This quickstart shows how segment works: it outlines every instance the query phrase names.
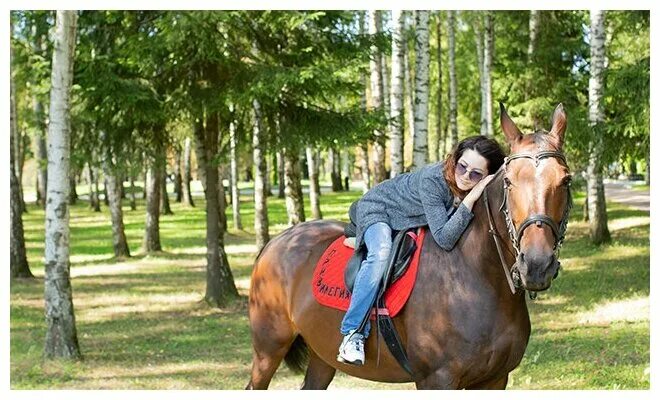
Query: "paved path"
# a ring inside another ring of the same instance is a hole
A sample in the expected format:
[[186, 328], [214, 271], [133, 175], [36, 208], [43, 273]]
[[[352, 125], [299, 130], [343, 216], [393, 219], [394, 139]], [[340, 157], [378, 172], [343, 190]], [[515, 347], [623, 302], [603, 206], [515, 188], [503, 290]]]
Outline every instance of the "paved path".
[[624, 204], [636, 209], [646, 211], [650, 211], [650, 193], [648, 190], [642, 191], [633, 189], [634, 184], [629, 181], [609, 180], [605, 180], [604, 187], [605, 185], [605, 192], [607, 200]]

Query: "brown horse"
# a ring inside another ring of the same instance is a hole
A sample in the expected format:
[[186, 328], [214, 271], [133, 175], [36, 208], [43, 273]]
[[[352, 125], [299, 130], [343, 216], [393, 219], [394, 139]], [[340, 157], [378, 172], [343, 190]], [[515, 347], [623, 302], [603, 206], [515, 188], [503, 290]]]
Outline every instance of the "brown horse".
[[[415, 382], [417, 389], [505, 389], [510, 372], [520, 364], [528, 342], [530, 325], [524, 289], [539, 291], [548, 288], [559, 267], [555, 250], [561, 245], [570, 198], [568, 168], [561, 152], [566, 124], [566, 116], [560, 104], [555, 111], [551, 131], [522, 135], [501, 105], [501, 125], [511, 150], [510, 156], [473, 208], [474, 218], [454, 249], [449, 252], [443, 250], [426, 234], [420, 259], [416, 284], [405, 307], [394, 320], [414, 373], [409, 376], [386, 349], [385, 343], [380, 343], [380, 363], [376, 364], [377, 336], [372, 333], [366, 343], [366, 364], [359, 367], [336, 362], [336, 356], [341, 339], [339, 328], [343, 312], [317, 304], [311, 290], [312, 272], [322, 253], [343, 231], [344, 224], [336, 221], [315, 221], [299, 224], [285, 231], [266, 246], [256, 260], [252, 276], [249, 300], [249, 314], [253, 343], [253, 365], [248, 389], [267, 389], [273, 375], [284, 358], [291, 367], [303, 368], [301, 354], [308, 354], [308, 363], [302, 389], [325, 389], [331, 382], [337, 369], [359, 378], [384, 382]], [[507, 278], [499, 260], [510, 275], [512, 267], [516, 271], [516, 279]], [[513, 294], [509, 282], [517, 280], [521, 288]]]

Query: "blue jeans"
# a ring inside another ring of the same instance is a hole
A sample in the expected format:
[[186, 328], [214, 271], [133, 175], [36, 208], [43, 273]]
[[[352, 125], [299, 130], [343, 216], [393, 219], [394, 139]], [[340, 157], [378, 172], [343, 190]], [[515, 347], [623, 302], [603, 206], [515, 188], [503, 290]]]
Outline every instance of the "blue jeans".
[[[381, 281], [392, 246], [392, 230], [386, 223], [378, 222], [368, 227], [364, 234], [364, 241], [367, 247], [367, 256], [363, 262], [357, 274], [354, 285], [350, 305], [343, 319], [340, 330], [342, 335], [347, 335], [350, 330], [357, 329], [362, 321], [365, 315], [369, 312], [374, 301]], [[364, 336], [368, 337], [371, 323], [368, 321], [365, 326], [364, 331]]]

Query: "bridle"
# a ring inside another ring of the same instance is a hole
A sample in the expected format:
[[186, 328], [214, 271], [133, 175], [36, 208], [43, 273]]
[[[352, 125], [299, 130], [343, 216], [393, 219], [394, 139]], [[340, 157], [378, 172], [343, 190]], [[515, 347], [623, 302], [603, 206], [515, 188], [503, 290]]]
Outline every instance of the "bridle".
[[[488, 200], [488, 191], [484, 189], [484, 201], [489, 221], [489, 231], [493, 236], [504, 271], [510, 288], [514, 295], [521, 286], [517, 264], [521, 257], [520, 242], [525, 229], [530, 225], [535, 224], [540, 227], [545, 224], [551, 228], [554, 238], [553, 252], [558, 263], [559, 252], [564, 240], [570, 212], [573, 205], [570, 187], [570, 179], [567, 183], [568, 195], [566, 208], [559, 224], [547, 215], [543, 214], [534, 214], [527, 217], [517, 230], [513, 222], [509, 208], [508, 197], [510, 186], [506, 179], [503, 179], [503, 201], [498, 211], [503, 212], [511, 244], [515, 251], [515, 261], [511, 268], [507, 266], [502, 249], [501, 237], [495, 227]], [[567, 166], [566, 158], [560, 151], [541, 151], [537, 153], [526, 153], [514, 154], [505, 158], [504, 162], [496, 174], [504, 173], [506, 176], [508, 164], [515, 159], [527, 158], [533, 161], [536, 169], [542, 159], [552, 157], [560, 159]], [[535, 294], [530, 293], [530, 297], [535, 298]], [[517, 278], [515, 283], [513, 277]]]

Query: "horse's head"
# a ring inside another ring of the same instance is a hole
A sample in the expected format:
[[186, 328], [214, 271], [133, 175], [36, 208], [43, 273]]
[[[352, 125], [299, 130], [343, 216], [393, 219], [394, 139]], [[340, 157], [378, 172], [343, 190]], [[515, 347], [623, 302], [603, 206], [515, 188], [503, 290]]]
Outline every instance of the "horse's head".
[[523, 135], [508, 115], [504, 106], [500, 104], [500, 115], [501, 125], [511, 151], [504, 164], [504, 200], [502, 207], [514, 247], [517, 253], [516, 266], [519, 272], [522, 285], [526, 290], [539, 291], [547, 289], [558, 272], [557, 250], [561, 246], [571, 205], [570, 183], [571, 175], [562, 151], [567, 121], [567, 117], [561, 104], [555, 109], [552, 120], [552, 127], [549, 132], [539, 131], [535, 133]]

